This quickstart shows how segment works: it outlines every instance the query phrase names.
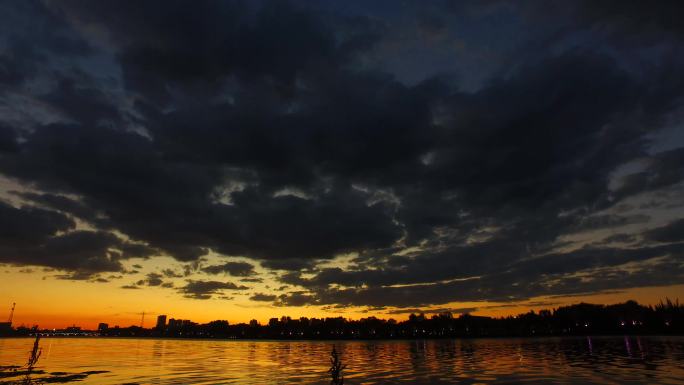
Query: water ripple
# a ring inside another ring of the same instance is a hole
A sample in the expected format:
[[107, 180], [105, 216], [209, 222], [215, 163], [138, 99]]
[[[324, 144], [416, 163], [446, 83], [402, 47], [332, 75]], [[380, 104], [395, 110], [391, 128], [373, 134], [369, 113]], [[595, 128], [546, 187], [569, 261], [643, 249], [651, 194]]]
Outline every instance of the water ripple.
[[[684, 384], [684, 337], [586, 337], [582, 338], [497, 339], [411, 341], [334, 341], [345, 365], [345, 384], [418, 384], [538, 384], [547, 383], [570, 384], [598, 383], [607, 384]], [[83, 384], [252, 384], [327, 384], [328, 355], [333, 342], [311, 341], [248, 341], [133, 339], [87, 339], [47, 338], [43, 340], [44, 353], [39, 369], [55, 372], [111, 371], [84, 378]], [[31, 342], [26, 339], [0, 339], [0, 366], [23, 362]]]

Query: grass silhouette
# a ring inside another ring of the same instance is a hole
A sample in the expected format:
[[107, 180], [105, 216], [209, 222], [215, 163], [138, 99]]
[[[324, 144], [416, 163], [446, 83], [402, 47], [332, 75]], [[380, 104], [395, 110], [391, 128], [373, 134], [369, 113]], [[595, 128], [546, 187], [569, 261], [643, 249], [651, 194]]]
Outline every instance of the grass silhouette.
[[27, 367], [26, 382], [30, 384], [30, 376], [42, 353], [42, 348], [40, 348], [40, 335], [36, 335], [33, 347], [30, 353], [26, 366]]
[[0, 378], [9, 378], [13, 377], [24, 376], [24, 378], [20, 380], [13, 380], [9, 382], [0, 382], [0, 384], [25, 385], [36, 384], [40, 384], [31, 378], [31, 373], [45, 373], [42, 371], [34, 371], [35, 367], [42, 353], [42, 348], [40, 348], [40, 337], [38, 334], [34, 341], [33, 347], [29, 354], [27, 362], [25, 366], [6, 366], [0, 367]]
[[[0, 385], [40, 385], [50, 383], [64, 383], [82, 380], [92, 374], [106, 373], [108, 371], [90, 371], [79, 373], [72, 373], [58, 372], [50, 373], [49, 376], [38, 378], [32, 378], [31, 374], [45, 374], [44, 370], [36, 370], [35, 368], [42, 354], [42, 349], [40, 346], [40, 335], [36, 335], [32, 348], [25, 366], [18, 366], [14, 365], [8, 366], [0, 366]], [[20, 379], [11, 379], [9, 378], [24, 376]], [[11, 380], [5, 381], [1, 380], [6, 378]]]
[[334, 345], [333, 346], [330, 356], [331, 367], [328, 371], [331, 375], [331, 380], [330, 385], [344, 385], [344, 378], [342, 372], [346, 367], [346, 365], [342, 364]]

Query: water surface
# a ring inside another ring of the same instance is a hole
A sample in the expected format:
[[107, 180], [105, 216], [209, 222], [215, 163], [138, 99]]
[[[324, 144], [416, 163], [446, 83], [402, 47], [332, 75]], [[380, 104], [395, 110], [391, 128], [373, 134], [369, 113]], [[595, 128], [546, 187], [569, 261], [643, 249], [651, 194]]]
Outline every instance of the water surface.
[[[593, 383], [620, 384], [684, 384], [684, 337], [585, 337], [577, 338], [497, 339], [392, 341], [334, 341], [345, 365], [345, 384], [464, 384], [497, 383], [548, 383], [571, 384]], [[78, 372], [106, 370], [110, 372], [88, 376], [80, 384], [328, 384], [329, 355], [333, 342], [312, 341], [185, 340], [102, 338], [46, 338], [40, 341], [44, 350], [38, 366], [47, 372]], [[0, 365], [20, 364], [25, 362], [33, 340], [23, 339], [0, 339]]]

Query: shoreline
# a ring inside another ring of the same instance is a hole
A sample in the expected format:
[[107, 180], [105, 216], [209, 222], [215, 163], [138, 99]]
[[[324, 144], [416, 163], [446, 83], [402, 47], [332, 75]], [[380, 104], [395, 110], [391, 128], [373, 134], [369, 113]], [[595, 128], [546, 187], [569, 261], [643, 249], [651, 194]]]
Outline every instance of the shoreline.
[[[573, 339], [596, 338], [639, 338], [643, 337], [654, 338], [684, 338], [684, 334], [601, 334], [579, 335], [549, 335], [527, 336], [476, 336], [454, 337], [398, 338], [378, 338], [330, 339], [294, 338], [290, 339], [256, 338], [232, 338], [168, 337], [138, 336], [79, 336], [45, 335], [41, 334], [41, 339], [85, 339], [138, 340], [167, 340], [172, 341], [176, 340], [185, 341], [220, 341], [283, 342], [358, 342], [389, 342], [396, 341], [400, 342], [413, 341], [434, 341], [457, 340], [513, 340], [517, 339], [524, 340], [549, 339]], [[33, 339], [36, 335], [25, 335], [23, 336], [0, 336], [0, 339]]]

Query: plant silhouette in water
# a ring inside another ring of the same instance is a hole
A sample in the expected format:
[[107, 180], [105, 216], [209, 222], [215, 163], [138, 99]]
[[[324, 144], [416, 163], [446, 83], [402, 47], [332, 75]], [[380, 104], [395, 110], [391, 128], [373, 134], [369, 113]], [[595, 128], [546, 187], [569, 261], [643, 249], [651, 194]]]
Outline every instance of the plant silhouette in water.
[[[94, 374], [105, 373], [109, 371], [98, 370], [94, 370], [77, 373], [55, 372], [37, 379], [31, 378], [31, 374], [47, 374], [42, 370], [33, 370], [42, 354], [42, 349], [40, 346], [40, 336], [36, 336], [32, 349], [29, 354], [28, 360], [25, 366], [0, 366], [0, 385], [41, 385], [47, 383], [65, 383], [75, 381], [80, 381]], [[1, 379], [23, 376], [25, 377], [20, 380], [11, 380], [7, 383]]]
[[27, 364], [27, 374], [28, 376], [32, 372], [34, 367], [38, 361], [42, 353], [42, 348], [40, 348], [39, 344], [40, 340], [40, 336], [38, 335], [37, 335], [32, 349], [29, 356]]
[[331, 380], [330, 385], [344, 385], [344, 378], [341, 372], [347, 367], [342, 363], [334, 346], [333, 346], [330, 358], [331, 366], [328, 371], [331, 375]]
[[[0, 382], [3, 384], [18, 384], [24, 385], [37, 384], [39, 383], [30, 378], [42, 353], [42, 349], [40, 346], [40, 336], [36, 336], [32, 349], [29, 354], [28, 360], [23, 371], [21, 366], [12, 366], [0, 367], [0, 378], [14, 377], [16, 376], [25, 375], [22, 381]], [[42, 373], [41, 371], [37, 371], [38, 373]]]
[[42, 349], [40, 346], [40, 335], [36, 335], [36, 338], [34, 342], [32, 350], [30, 352], [26, 366], [26, 375], [22, 383], [20, 384], [25, 385], [38, 384], [32, 380], [30, 376], [42, 353]]

